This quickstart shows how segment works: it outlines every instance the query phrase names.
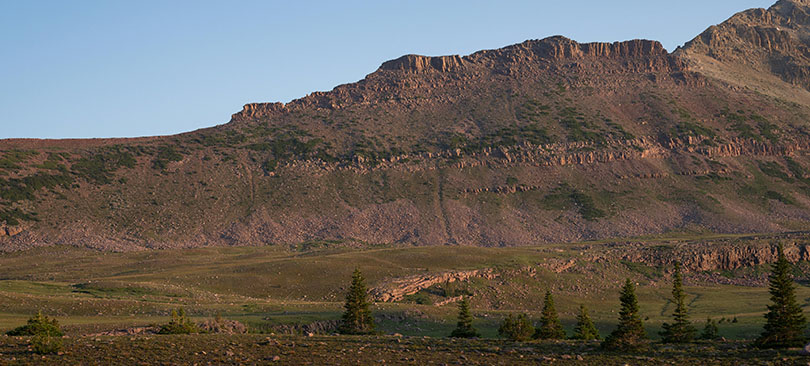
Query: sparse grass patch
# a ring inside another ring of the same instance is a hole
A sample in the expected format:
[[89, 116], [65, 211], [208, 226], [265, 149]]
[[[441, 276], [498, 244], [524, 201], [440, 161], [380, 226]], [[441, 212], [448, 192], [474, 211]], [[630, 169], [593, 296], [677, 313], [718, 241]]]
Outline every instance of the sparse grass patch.
[[598, 207], [591, 196], [564, 183], [543, 198], [541, 205], [548, 210], [563, 210], [573, 205], [585, 220], [592, 221], [607, 216], [606, 212]]
[[36, 156], [40, 153], [36, 151], [14, 149], [12, 150], [0, 152], [0, 170], [16, 170], [21, 168], [20, 164], [32, 157]]
[[789, 182], [793, 181], [789, 175], [783, 171], [782, 166], [775, 162], [759, 162], [758, 166], [761, 171], [768, 176], [778, 178], [784, 181]]
[[121, 167], [134, 168], [136, 161], [132, 153], [120, 147], [112, 147], [86, 157], [84, 157], [72, 163], [70, 168], [73, 173], [79, 177], [96, 184], [107, 184], [111, 183], [113, 175]]

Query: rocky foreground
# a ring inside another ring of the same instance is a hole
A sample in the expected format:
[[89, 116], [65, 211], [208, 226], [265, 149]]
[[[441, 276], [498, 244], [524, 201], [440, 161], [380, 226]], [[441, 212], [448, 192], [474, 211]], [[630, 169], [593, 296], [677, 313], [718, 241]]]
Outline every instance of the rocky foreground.
[[798, 350], [778, 351], [752, 349], [742, 342], [709, 342], [678, 346], [652, 345], [648, 351], [631, 354], [616, 354], [599, 351], [598, 342], [575, 342], [571, 341], [518, 343], [498, 340], [463, 340], [442, 338], [382, 336], [319, 336], [309, 337], [248, 335], [238, 336], [192, 335], [179, 336], [68, 338], [64, 340], [65, 349], [61, 354], [41, 356], [27, 352], [27, 339], [0, 336], [0, 363], [50, 365], [134, 364], [141, 365], [178, 365], [201, 364], [236, 365], [280, 364], [285, 365], [368, 365], [373, 364], [416, 365], [533, 365], [541, 364], [570, 365], [594, 364], [607, 365], [641, 364], [648, 365], [731, 365], [748, 364], [793, 365], [806, 364], [808, 356], [800, 356]]

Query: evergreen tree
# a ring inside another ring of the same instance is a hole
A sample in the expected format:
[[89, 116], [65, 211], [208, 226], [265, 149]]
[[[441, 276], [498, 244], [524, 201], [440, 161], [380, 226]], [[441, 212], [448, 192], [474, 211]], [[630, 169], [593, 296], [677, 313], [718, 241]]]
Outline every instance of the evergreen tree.
[[345, 311], [342, 317], [342, 323], [339, 330], [344, 334], [369, 334], [373, 332], [375, 328], [374, 321], [370, 309], [370, 304], [367, 298], [367, 291], [364, 279], [359, 269], [355, 269], [352, 278], [352, 283], [346, 295]]
[[553, 298], [551, 292], [547, 291], [544, 298], [544, 305], [542, 311], [539, 325], [536, 329], [534, 336], [534, 338], [541, 339], [564, 339], [566, 335], [564, 330], [559, 320], [554, 304]]
[[502, 323], [498, 330], [499, 336], [515, 341], [525, 341], [531, 338], [535, 330], [528, 318], [526, 314], [519, 314], [516, 318], [513, 314], [509, 314], [507, 318]]
[[778, 257], [772, 268], [772, 272], [769, 277], [769, 289], [772, 304], [768, 306], [768, 311], [765, 316], [766, 322], [763, 332], [756, 342], [758, 346], [765, 348], [784, 348], [804, 345], [805, 340], [804, 333], [806, 325], [806, 319], [801, 308], [797, 302], [791, 271], [792, 267], [786, 258], [781, 243], [778, 248]]
[[603, 348], [614, 350], [629, 351], [635, 350], [643, 346], [647, 340], [646, 332], [641, 319], [638, 313], [639, 309], [637, 298], [635, 294], [635, 287], [628, 277], [622, 289], [620, 298], [621, 307], [618, 326], [605, 340], [602, 344]]
[[684, 343], [691, 342], [695, 336], [696, 330], [692, 325], [688, 318], [688, 310], [685, 303], [685, 294], [682, 287], [682, 277], [679, 264], [675, 262], [674, 281], [672, 295], [672, 301], [675, 305], [675, 309], [672, 315], [673, 319], [673, 324], [663, 323], [663, 331], [659, 333], [662, 337], [662, 342], [667, 343]]
[[702, 332], [700, 338], [706, 340], [715, 340], [719, 338], [719, 332], [717, 322], [707, 317], [706, 323]]
[[470, 307], [467, 299], [465, 296], [459, 303], [458, 323], [456, 329], [454, 329], [450, 336], [458, 338], [466, 338], [481, 337], [477, 330], [473, 327], [472, 322], [473, 318], [470, 312]]
[[599, 333], [594, 324], [590, 318], [587, 310], [584, 305], [580, 305], [580, 311], [577, 317], [577, 321], [576, 325], [574, 329], [574, 334], [573, 339], [586, 340], [596, 340], [600, 339]]

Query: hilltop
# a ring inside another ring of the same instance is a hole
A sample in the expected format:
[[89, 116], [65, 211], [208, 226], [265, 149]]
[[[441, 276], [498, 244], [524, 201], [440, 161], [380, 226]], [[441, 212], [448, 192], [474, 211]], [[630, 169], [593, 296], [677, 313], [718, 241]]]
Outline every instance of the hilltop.
[[810, 128], [810, 1], [782, 0], [770, 8], [747, 10], [708, 30], [672, 53], [650, 40], [582, 44], [559, 35], [463, 56], [406, 56], [386, 62], [360, 81], [286, 103], [249, 103], [226, 124], [178, 135], [129, 139], [45, 140], [0, 140], [0, 251], [47, 245], [69, 245], [110, 250], [225, 245], [334, 246], [432, 245], [516, 246], [682, 232], [748, 233], [810, 230]]

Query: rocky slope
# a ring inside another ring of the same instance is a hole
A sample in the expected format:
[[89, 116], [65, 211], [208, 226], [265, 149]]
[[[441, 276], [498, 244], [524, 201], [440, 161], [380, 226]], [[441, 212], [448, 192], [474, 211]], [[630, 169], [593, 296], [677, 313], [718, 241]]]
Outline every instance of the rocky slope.
[[11, 250], [40, 245], [73, 245], [116, 250], [214, 245], [342, 246], [406, 244], [507, 246], [664, 233], [673, 231], [778, 232], [810, 228], [809, 132], [810, 92], [808, 40], [810, 5], [807, 1], [780, 1], [769, 9], [747, 10], [710, 29], [670, 55], [658, 42], [645, 40], [583, 44], [558, 36], [462, 56], [429, 57], [410, 54], [388, 62], [362, 80], [286, 103], [248, 103], [228, 124], [174, 136], [133, 139], [69, 140], [0, 140], [0, 249]]

